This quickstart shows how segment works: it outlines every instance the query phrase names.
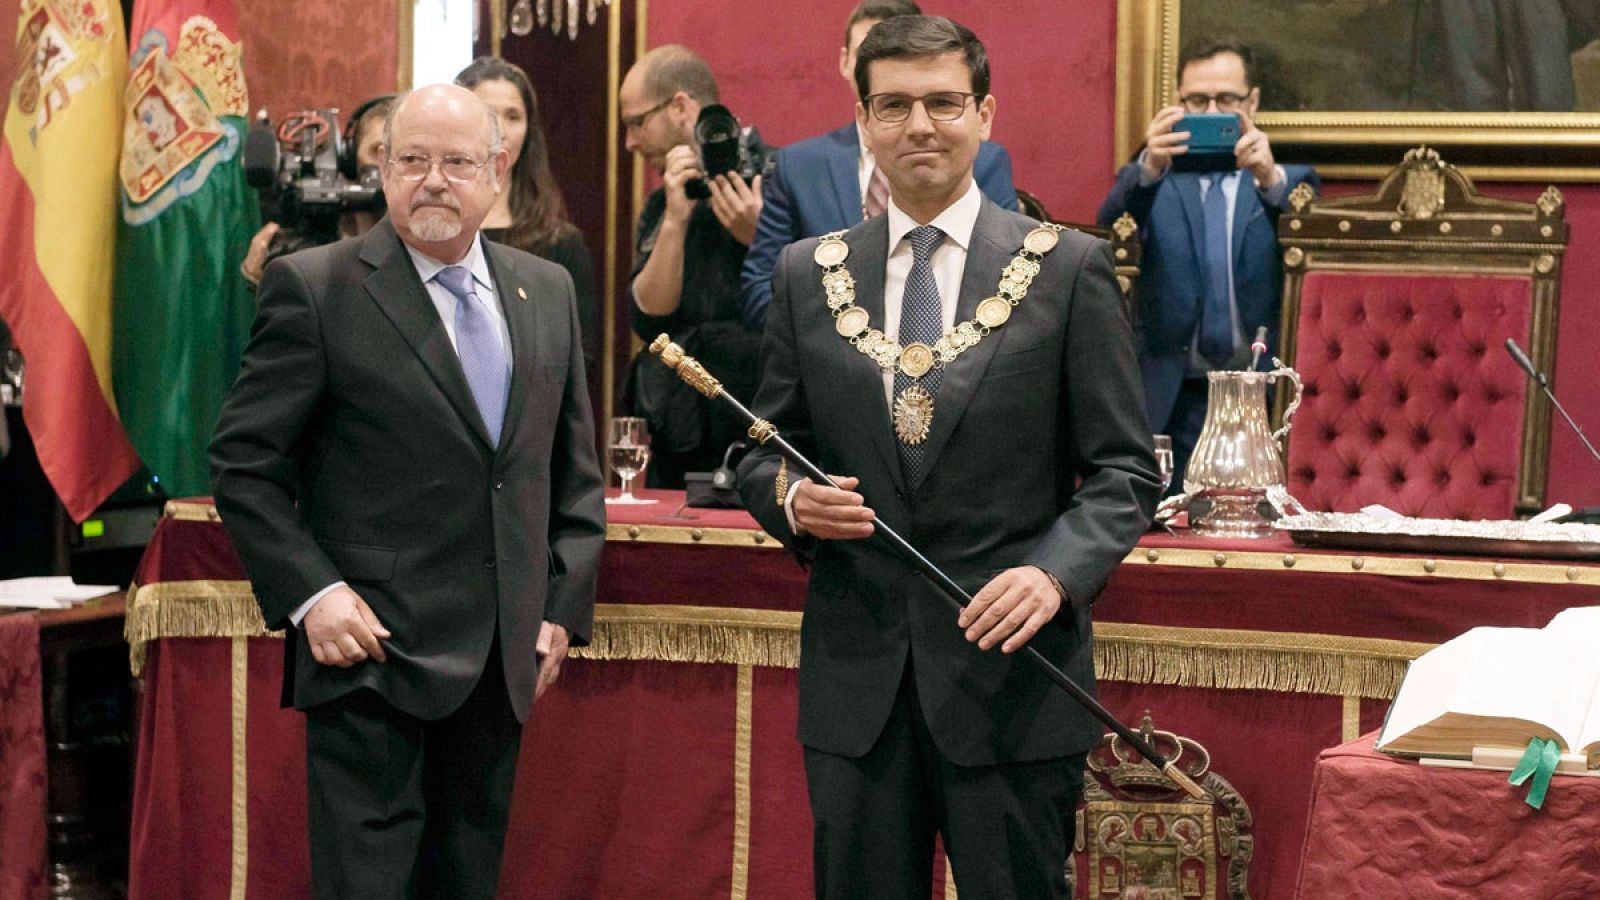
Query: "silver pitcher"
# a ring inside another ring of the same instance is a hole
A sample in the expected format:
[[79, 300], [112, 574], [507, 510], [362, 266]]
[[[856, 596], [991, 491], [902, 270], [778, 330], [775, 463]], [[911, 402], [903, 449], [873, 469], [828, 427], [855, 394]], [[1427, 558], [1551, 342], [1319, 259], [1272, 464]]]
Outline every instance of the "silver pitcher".
[[[1269, 493], [1275, 497], [1287, 497], [1285, 467], [1279, 442], [1290, 430], [1290, 418], [1302, 400], [1302, 384], [1298, 373], [1274, 358], [1275, 369], [1269, 372], [1243, 371], [1215, 371], [1208, 373], [1209, 388], [1207, 416], [1185, 471], [1184, 488], [1190, 499], [1190, 526], [1199, 534], [1223, 537], [1251, 538], [1271, 535]], [[1283, 426], [1275, 432], [1269, 429], [1266, 404], [1266, 384], [1283, 377], [1294, 384], [1294, 394], [1285, 411]]]

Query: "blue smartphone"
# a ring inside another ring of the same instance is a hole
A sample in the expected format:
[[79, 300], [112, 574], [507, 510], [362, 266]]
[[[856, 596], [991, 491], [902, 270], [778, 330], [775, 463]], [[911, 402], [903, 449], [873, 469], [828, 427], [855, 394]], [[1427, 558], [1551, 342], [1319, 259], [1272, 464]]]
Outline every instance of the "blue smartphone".
[[1234, 149], [1242, 134], [1242, 124], [1238, 113], [1191, 113], [1183, 116], [1173, 127], [1173, 131], [1191, 133], [1187, 142], [1188, 152], [1172, 157], [1172, 170], [1180, 172], [1195, 172], [1199, 173], [1231, 171], [1237, 168]]

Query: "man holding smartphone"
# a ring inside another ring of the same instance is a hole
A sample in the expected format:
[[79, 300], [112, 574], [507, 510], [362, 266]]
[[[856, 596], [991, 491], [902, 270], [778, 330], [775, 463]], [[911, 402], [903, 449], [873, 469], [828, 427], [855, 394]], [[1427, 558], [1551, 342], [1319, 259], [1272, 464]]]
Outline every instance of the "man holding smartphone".
[[[1277, 164], [1267, 135], [1252, 124], [1261, 98], [1251, 49], [1234, 41], [1203, 39], [1189, 43], [1180, 55], [1177, 102], [1159, 111], [1149, 125], [1145, 147], [1135, 160], [1122, 168], [1097, 217], [1106, 226], [1128, 211], [1137, 221], [1144, 244], [1138, 347], [1148, 416], [1154, 428], [1172, 436], [1175, 466], [1171, 492], [1182, 492], [1184, 470], [1206, 417], [1208, 371], [1248, 366], [1250, 338], [1260, 326], [1268, 329], [1269, 356], [1277, 347], [1282, 277], [1276, 222], [1290, 191], [1303, 181], [1319, 187], [1315, 172], [1309, 167]], [[1203, 138], [1237, 133], [1231, 152], [1201, 154]], [[1217, 116], [1236, 116], [1236, 123]]]

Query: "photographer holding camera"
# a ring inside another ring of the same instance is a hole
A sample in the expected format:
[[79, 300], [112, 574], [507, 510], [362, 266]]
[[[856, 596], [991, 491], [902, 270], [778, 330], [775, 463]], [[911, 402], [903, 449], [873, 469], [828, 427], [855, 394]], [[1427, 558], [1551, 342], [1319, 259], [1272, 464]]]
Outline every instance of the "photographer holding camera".
[[1289, 193], [1301, 183], [1320, 186], [1315, 172], [1307, 166], [1277, 164], [1267, 135], [1251, 123], [1262, 97], [1251, 49], [1235, 40], [1199, 38], [1189, 42], [1180, 53], [1176, 102], [1158, 112], [1148, 127], [1146, 145], [1137, 159], [1122, 168], [1096, 219], [1107, 227], [1126, 211], [1136, 220], [1143, 243], [1140, 320], [1136, 333], [1147, 415], [1156, 432], [1171, 435], [1174, 454], [1172, 493], [1182, 492], [1186, 465], [1204, 423], [1208, 401], [1207, 372], [1248, 366], [1251, 338], [1259, 327], [1268, 328], [1268, 359], [1276, 351], [1283, 273], [1276, 225]]
[[[620, 88], [620, 108], [627, 148], [661, 174], [665, 183], [650, 194], [638, 221], [630, 308], [633, 330], [646, 342], [665, 332], [719, 376], [734, 396], [751, 396], [759, 377], [759, 334], [742, 326], [739, 311], [740, 271], [761, 210], [761, 176], [773, 153], [752, 128], [742, 128], [720, 103], [716, 79], [704, 61], [686, 47], [671, 44], [646, 52], [629, 71]], [[636, 363], [629, 379], [629, 409], [647, 419], [652, 435], [652, 462], [646, 474], [651, 487], [683, 487], [685, 473], [717, 468], [729, 444], [742, 439], [745, 429], [733, 416], [713, 406], [664, 367]]]
[[[282, 221], [268, 221], [252, 238], [249, 251], [241, 264], [241, 273], [252, 286], [257, 283], [266, 264], [278, 256], [341, 238], [359, 235], [370, 229], [384, 215], [377, 171], [383, 157], [383, 123], [395, 99], [393, 95], [381, 95], [367, 100], [357, 106], [346, 128], [349, 143], [334, 150], [339, 168], [337, 176], [358, 185], [370, 183], [373, 202], [370, 207], [341, 213], [338, 217], [336, 234], [292, 233], [299, 230], [316, 231], [299, 222], [291, 222], [287, 232]], [[257, 155], [251, 147], [247, 152], [246, 167], [253, 186], [265, 187], [264, 179], [280, 177], [276, 153]], [[285, 219], [289, 209], [281, 205], [271, 218]]]

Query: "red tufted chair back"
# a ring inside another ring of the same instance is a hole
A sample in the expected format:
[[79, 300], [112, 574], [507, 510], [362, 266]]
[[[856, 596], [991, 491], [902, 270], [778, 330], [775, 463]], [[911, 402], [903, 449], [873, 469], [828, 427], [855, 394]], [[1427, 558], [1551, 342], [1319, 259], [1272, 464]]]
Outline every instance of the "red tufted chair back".
[[1502, 348], [1507, 336], [1526, 346], [1533, 288], [1527, 278], [1462, 275], [1311, 272], [1301, 287], [1295, 363], [1305, 383], [1304, 403], [1295, 417], [1287, 465], [1290, 493], [1313, 510], [1354, 511], [1375, 502], [1412, 516], [1469, 519], [1511, 518], [1514, 508], [1525, 404], [1525, 376]]
[[1282, 330], [1284, 359], [1299, 371], [1305, 385], [1303, 405], [1292, 421], [1286, 463], [1289, 492], [1312, 510], [1349, 512], [1377, 503], [1411, 516], [1469, 519], [1504, 519], [1542, 507], [1550, 418], [1548, 403], [1507, 354], [1504, 342], [1513, 337], [1548, 375], [1554, 356], [1560, 264], [1567, 237], [1560, 193], [1551, 187], [1535, 204], [1479, 196], [1468, 178], [1428, 149], [1411, 150], [1372, 195], [1321, 200], [1297, 189], [1279, 226], [1286, 273]]

